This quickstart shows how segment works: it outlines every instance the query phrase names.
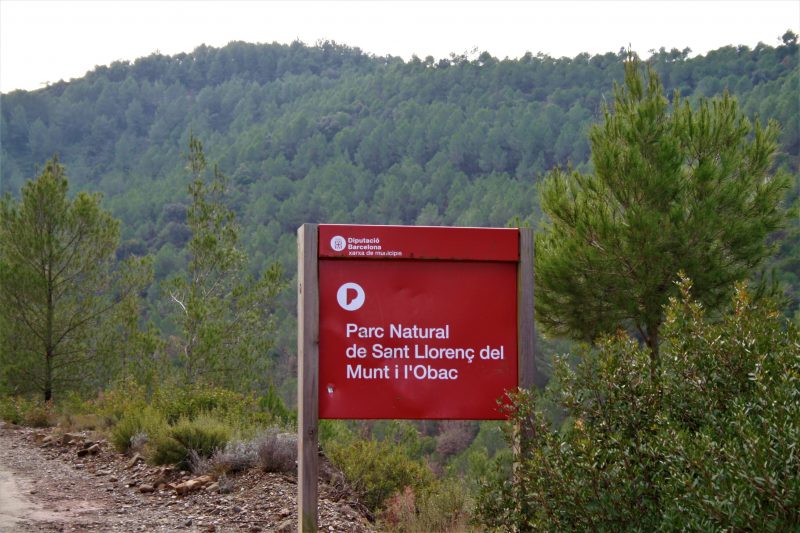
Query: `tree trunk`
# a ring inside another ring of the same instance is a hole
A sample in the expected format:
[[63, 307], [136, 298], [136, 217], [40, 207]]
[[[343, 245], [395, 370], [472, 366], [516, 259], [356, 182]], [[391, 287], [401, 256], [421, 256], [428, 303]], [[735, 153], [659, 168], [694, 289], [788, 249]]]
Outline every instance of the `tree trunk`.
[[55, 347], [54, 338], [55, 309], [54, 294], [54, 282], [51, 276], [53, 270], [51, 262], [45, 272], [47, 284], [47, 306], [46, 327], [45, 336], [46, 340], [45, 349], [45, 369], [44, 392], [44, 401], [48, 402], [52, 399], [53, 379], [53, 360]]
[[659, 332], [660, 324], [648, 325], [647, 332], [646, 343], [650, 351], [650, 368], [651, 382], [656, 385], [659, 381], [658, 377], [660, 366], [660, 356], [659, 347], [660, 341]]
[[52, 350], [48, 349], [45, 355], [45, 366], [44, 393], [44, 401], [48, 402], [52, 400], [53, 387], [52, 362], [53, 355]]

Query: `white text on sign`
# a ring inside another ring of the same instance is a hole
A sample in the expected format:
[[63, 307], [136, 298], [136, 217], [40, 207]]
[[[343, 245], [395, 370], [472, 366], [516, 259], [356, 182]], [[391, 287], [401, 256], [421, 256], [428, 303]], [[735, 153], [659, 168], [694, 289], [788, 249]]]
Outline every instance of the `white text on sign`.
[[[480, 347], [447, 347], [437, 346], [426, 343], [406, 343], [398, 345], [386, 345], [382, 341], [364, 345], [356, 342], [345, 348], [345, 358], [352, 360], [364, 360], [369, 359], [391, 361], [427, 361], [439, 363], [450, 361], [465, 361], [471, 365], [476, 359], [487, 362], [504, 360], [505, 356], [505, 346], [493, 346], [488, 344]], [[459, 376], [458, 369], [438, 366], [430, 364], [420, 364], [386, 365], [379, 367], [365, 366], [361, 364], [347, 364], [346, 369], [346, 378], [357, 380], [389, 380], [393, 379], [440, 380], [456, 380]], [[450, 325], [428, 326], [396, 324], [389, 324], [388, 327], [359, 325], [355, 323], [346, 323], [345, 328], [345, 337], [355, 341], [392, 339], [441, 341], [450, 339]]]

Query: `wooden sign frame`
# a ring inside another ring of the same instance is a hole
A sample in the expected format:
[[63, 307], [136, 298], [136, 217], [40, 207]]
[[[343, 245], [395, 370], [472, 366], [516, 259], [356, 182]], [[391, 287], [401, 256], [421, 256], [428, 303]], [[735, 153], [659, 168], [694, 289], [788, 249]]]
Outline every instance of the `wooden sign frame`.
[[[298, 449], [298, 532], [303, 533], [316, 532], [318, 528], [318, 484], [319, 462], [318, 423], [319, 415], [319, 347], [320, 335], [319, 292], [319, 224], [304, 224], [298, 230]], [[533, 230], [529, 228], [519, 228], [519, 260], [517, 264], [517, 329], [518, 387], [528, 389], [533, 386], [535, 373], [534, 344], [534, 323]]]

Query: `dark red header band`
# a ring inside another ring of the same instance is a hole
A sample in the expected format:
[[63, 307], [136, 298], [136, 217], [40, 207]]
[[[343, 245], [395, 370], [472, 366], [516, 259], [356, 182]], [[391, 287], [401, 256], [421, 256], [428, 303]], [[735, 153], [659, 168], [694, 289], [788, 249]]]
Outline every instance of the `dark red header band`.
[[383, 259], [414, 259], [491, 261], [515, 262], [519, 260], [519, 230], [503, 228], [473, 228], [363, 225], [319, 225], [319, 258]]

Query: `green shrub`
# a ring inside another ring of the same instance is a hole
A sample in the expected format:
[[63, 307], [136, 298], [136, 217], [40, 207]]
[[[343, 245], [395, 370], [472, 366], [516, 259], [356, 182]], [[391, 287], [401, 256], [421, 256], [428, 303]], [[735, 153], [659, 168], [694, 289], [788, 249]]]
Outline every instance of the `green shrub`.
[[478, 515], [485, 529], [500, 531], [799, 531], [800, 525], [800, 395], [800, 340], [796, 329], [772, 309], [750, 299], [742, 285], [738, 287], [731, 311], [710, 320], [701, 304], [691, 299], [688, 279], [679, 283], [681, 298], [671, 300], [665, 314], [658, 372], [652, 375], [648, 350], [622, 334], [600, 341], [594, 351], [587, 350], [574, 370], [562, 359], [557, 365], [550, 393], [570, 415], [559, 431], [547, 417], [539, 395], [526, 393], [516, 397], [513, 419], [530, 437], [512, 477], [500, 474], [485, 482], [478, 498]]
[[31, 427], [49, 427], [55, 425], [56, 419], [56, 415], [53, 406], [51, 402], [44, 403], [38, 400], [29, 400], [23, 397], [12, 397], [0, 398], [0, 418], [6, 422], [13, 424], [24, 425]]
[[665, 460], [669, 474], [664, 480], [664, 530], [715, 530], [771, 532], [800, 531], [800, 372], [800, 334], [792, 324], [785, 324], [778, 312], [751, 301], [745, 290], [739, 286], [732, 311], [716, 323], [709, 323], [701, 306], [688, 299], [688, 286], [681, 287], [685, 297], [680, 308], [672, 306], [667, 315], [665, 333], [669, 341], [664, 347], [672, 356], [663, 375], [665, 395], [670, 417], [660, 436], [667, 449]]
[[259, 398], [258, 403], [261, 410], [271, 416], [276, 422], [285, 425], [296, 422], [296, 416], [291, 412], [287, 408], [285, 404], [272, 385], [270, 385], [265, 394]]
[[60, 430], [67, 432], [104, 429], [110, 427], [113, 421], [98, 413], [96, 403], [86, 399], [77, 391], [68, 391], [63, 394], [56, 407], [58, 418], [57, 424]]
[[505, 439], [501, 421], [484, 421], [479, 424], [480, 428], [476, 436], [467, 449], [451, 458], [447, 463], [445, 471], [449, 477], [462, 478], [470, 487], [472, 493], [476, 493], [478, 480], [486, 476], [492, 468], [493, 462], [498, 459], [498, 454], [507, 457], [511, 454], [511, 450]]
[[23, 415], [23, 424], [28, 426], [41, 428], [54, 426], [56, 422], [56, 416], [51, 402], [42, 403], [34, 402]]
[[223, 448], [233, 435], [232, 428], [236, 428], [236, 438], [243, 439], [257, 435], [277, 419], [288, 420], [291, 416], [276, 394], [270, 389], [265, 397], [260, 399], [222, 388], [198, 384], [187, 386], [177, 386], [167, 383], [149, 393], [133, 380], [127, 379], [117, 383], [110, 389], [101, 393], [97, 400], [91, 403], [90, 408], [105, 417], [111, 427], [109, 438], [117, 450], [124, 453], [131, 449], [132, 439], [147, 443], [148, 460], [157, 464], [177, 463], [187, 466], [189, 451], [193, 451], [200, 457], [209, 457], [216, 448]]
[[20, 403], [21, 399], [17, 397], [0, 397], [0, 419], [10, 424], [14, 424], [18, 425], [22, 423], [23, 419], [23, 412], [20, 408]]
[[237, 419], [246, 419], [248, 415], [258, 411], [258, 407], [252, 398], [230, 390], [221, 388], [201, 385], [196, 385], [185, 387], [163, 387], [156, 392], [152, 402], [163, 415], [169, 424], [175, 424], [181, 419], [193, 420], [203, 414], [213, 413], [217, 418], [230, 417]]
[[432, 484], [435, 478], [429, 468], [421, 462], [411, 459], [391, 443], [368, 440], [358, 440], [344, 445], [331, 444], [328, 453], [331, 460], [341, 470], [354, 489], [361, 497], [365, 505], [373, 511], [378, 511], [390, 496], [410, 486], [415, 493], [425, 492]]
[[67, 412], [61, 415], [58, 420], [58, 427], [65, 432], [69, 432], [91, 430], [100, 430], [108, 427], [109, 423], [108, 419], [99, 415], [90, 413], [86, 414], [72, 414]]
[[94, 407], [93, 411], [102, 416], [106, 417], [111, 424], [113, 424], [120, 420], [128, 413], [139, 412], [145, 409], [149, 404], [147, 392], [144, 387], [129, 377], [114, 384], [114, 386], [101, 392], [93, 403]]
[[134, 438], [142, 435], [146, 435], [148, 440], [165, 432], [167, 428], [166, 422], [156, 410], [150, 406], [146, 406], [143, 410], [126, 412], [111, 430], [110, 441], [117, 450], [122, 453], [127, 453], [131, 448], [134, 442]]
[[8, 397], [0, 399], [0, 418], [9, 423], [34, 427], [49, 427], [55, 425], [57, 417], [52, 402], [48, 402], [44, 403], [39, 400], [30, 400], [20, 396]]
[[[183, 387], [162, 387], [154, 393], [152, 403], [163, 415], [169, 424], [175, 424], [182, 418], [192, 420], [202, 415], [211, 415], [215, 418], [237, 428], [240, 437], [245, 438], [255, 436], [265, 427], [281, 422], [285, 412], [280, 411], [280, 399], [276, 396], [266, 400], [257, 400], [254, 396], [242, 394], [223, 388], [201, 385], [194, 385]], [[277, 409], [277, 415], [268, 410], [270, 408]]]
[[176, 440], [172, 438], [168, 431], [150, 437], [147, 446], [147, 458], [150, 463], [157, 465], [176, 465], [183, 469], [188, 469], [190, 466], [190, 451], [184, 446]]
[[223, 449], [230, 440], [233, 432], [230, 426], [209, 415], [201, 415], [194, 419], [182, 418], [174, 425], [156, 435], [152, 436], [149, 445], [149, 460], [155, 464], [175, 464], [184, 469], [189, 469], [190, 451], [195, 452], [199, 457], [208, 458], [217, 450]]
[[420, 460], [433, 454], [436, 449], [436, 440], [431, 437], [421, 435], [420, 431], [411, 421], [405, 420], [377, 420], [370, 423], [370, 434], [377, 440], [391, 443], [396, 448], [400, 448], [407, 457]]
[[66, 391], [59, 400], [57, 405], [57, 409], [60, 414], [71, 415], [77, 415], [96, 414], [97, 409], [94, 402], [85, 398], [78, 391]]
[[319, 420], [319, 425], [318, 429], [319, 435], [319, 442], [323, 449], [336, 445], [340, 446], [352, 442], [355, 438], [355, 433], [348, 425], [348, 421], [331, 419]]

